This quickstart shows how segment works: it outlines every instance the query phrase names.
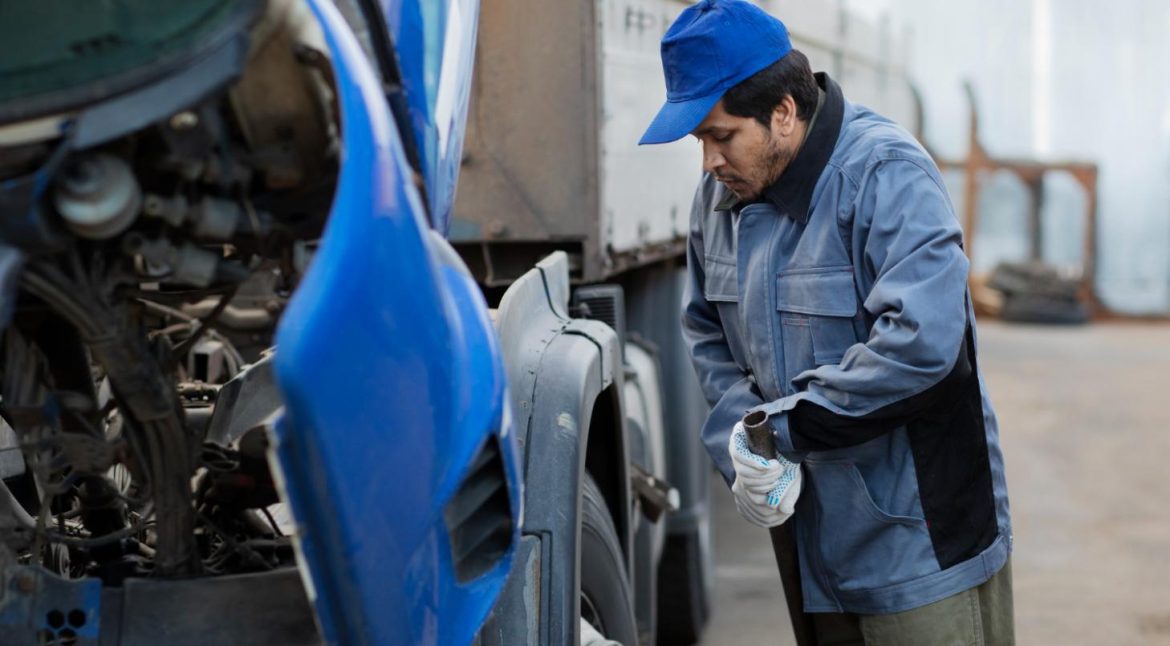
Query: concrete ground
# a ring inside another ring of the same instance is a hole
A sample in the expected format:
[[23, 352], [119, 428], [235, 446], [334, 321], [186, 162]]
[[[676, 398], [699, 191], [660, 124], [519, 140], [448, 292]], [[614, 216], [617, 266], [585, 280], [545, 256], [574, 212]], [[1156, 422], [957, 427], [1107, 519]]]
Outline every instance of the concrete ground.
[[[984, 320], [979, 329], [981, 367], [1000, 420], [1015, 533], [1013, 564], [1017, 641], [1023, 645], [1106, 644], [1120, 646], [1170, 643], [1170, 351], [1170, 324], [1105, 324], [1073, 328], [1015, 326]], [[716, 604], [704, 646], [793, 644], [766, 532], [741, 521], [721, 480], [715, 479]]]

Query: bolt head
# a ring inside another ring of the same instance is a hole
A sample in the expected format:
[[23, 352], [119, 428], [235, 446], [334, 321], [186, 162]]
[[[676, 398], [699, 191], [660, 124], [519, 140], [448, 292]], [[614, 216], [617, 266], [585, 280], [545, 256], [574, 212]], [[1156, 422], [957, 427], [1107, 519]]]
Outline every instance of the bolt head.
[[197, 125], [199, 120], [197, 115], [190, 111], [183, 111], [172, 116], [169, 123], [170, 127], [174, 130], [179, 131], [189, 130], [193, 128]]

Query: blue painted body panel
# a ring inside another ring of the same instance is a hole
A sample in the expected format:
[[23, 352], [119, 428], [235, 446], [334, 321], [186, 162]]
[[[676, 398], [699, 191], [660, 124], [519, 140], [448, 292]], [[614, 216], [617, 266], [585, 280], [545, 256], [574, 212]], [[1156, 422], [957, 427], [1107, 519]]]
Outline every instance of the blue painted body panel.
[[428, 187], [427, 204], [432, 225], [439, 233], [447, 234], [461, 160], [472, 74], [480, 0], [380, 0], [389, 31], [396, 47], [410, 114], [409, 119], [418, 148], [422, 173]]
[[[4, 573], [4, 582], [7, 588], [0, 598], [0, 643], [9, 644], [58, 643], [97, 644], [102, 630], [101, 616], [102, 582], [97, 578], [67, 579], [60, 577], [37, 565], [14, 565], [6, 566]], [[73, 609], [83, 612], [83, 617], [68, 616], [68, 622], [49, 620], [49, 614], [56, 610], [62, 615]], [[32, 594], [22, 593], [14, 583], [22, 580]]]
[[[342, 114], [343, 160], [332, 211], [319, 249], [280, 324], [275, 373], [286, 402], [286, 415], [278, 425], [276, 459], [295, 518], [303, 531], [301, 550], [323, 632], [330, 642], [392, 644], [457, 644], [469, 642], [491, 608], [511, 565], [512, 550], [487, 573], [464, 585], [457, 583], [442, 512], [479, 449], [494, 434], [500, 436], [513, 512], [513, 550], [518, 537], [520, 496], [518, 460], [499, 348], [482, 296], [470, 277], [440, 264], [428, 248], [426, 212], [414, 187], [399, 136], [372, 67], [331, 3], [315, 0], [311, 4], [323, 27], [333, 60]], [[401, 1], [396, 23], [404, 35], [412, 28], [402, 17], [432, 3]], [[412, 62], [409, 38], [398, 37], [400, 59]]]

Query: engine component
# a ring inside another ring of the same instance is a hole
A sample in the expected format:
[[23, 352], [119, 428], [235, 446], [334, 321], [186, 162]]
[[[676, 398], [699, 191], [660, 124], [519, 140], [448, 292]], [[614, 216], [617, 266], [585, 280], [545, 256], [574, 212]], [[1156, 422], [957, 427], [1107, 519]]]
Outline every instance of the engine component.
[[[271, 326], [275, 319], [274, 312], [264, 307], [244, 307], [233, 305], [226, 305], [217, 318], [224, 326], [236, 330], [262, 330]], [[183, 306], [183, 311], [196, 317], [206, 316], [218, 306], [218, 298], [208, 298], [195, 303]]]
[[[204, 461], [209, 470], [198, 486], [200, 503], [238, 510], [253, 509], [263, 509], [280, 502], [275, 483], [272, 477], [267, 459], [269, 439], [264, 425], [252, 428], [236, 441], [237, 450], [209, 443], [203, 444]], [[268, 531], [276, 531], [270, 527]]]
[[[191, 502], [190, 477], [194, 469], [193, 443], [181, 421], [177, 396], [155, 352], [128, 322], [125, 304], [111, 305], [102, 293], [82, 288], [50, 264], [41, 263], [26, 270], [23, 280], [24, 287], [47, 304], [78, 331], [94, 360], [104, 371], [119, 399], [126, 417], [128, 442], [138, 448], [134, 456], [137, 468], [145, 475], [153, 494], [157, 524], [158, 547], [154, 572], [163, 577], [187, 576], [199, 572], [200, 563], [194, 539], [195, 517]], [[101, 277], [92, 275], [93, 267], [85, 280], [100, 283]], [[86, 271], [79, 260], [75, 260], [81, 273]]]
[[220, 341], [212, 339], [204, 339], [196, 343], [189, 354], [187, 368], [189, 377], [196, 381], [207, 383], [217, 383], [223, 378], [230, 373], [225, 345]]
[[167, 197], [154, 194], [147, 194], [144, 199], [143, 208], [143, 214], [149, 217], [157, 218], [162, 220], [172, 227], [181, 227], [186, 222], [189, 206], [188, 201], [182, 196]]
[[101, 477], [90, 477], [84, 479], [77, 489], [78, 498], [81, 503], [81, 514], [84, 519], [86, 527], [96, 534], [105, 535], [120, 531], [125, 527], [125, 504], [109, 481]]
[[19, 450], [19, 442], [15, 432], [5, 420], [0, 419], [0, 479], [22, 475], [25, 471], [25, 465]]
[[234, 201], [210, 197], [204, 197], [192, 204], [182, 196], [166, 197], [149, 193], [144, 200], [143, 211], [145, 215], [163, 220], [169, 225], [176, 228], [181, 227], [188, 223], [192, 224], [192, 233], [199, 239], [213, 241], [227, 241], [239, 233], [248, 233], [258, 237], [265, 235], [270, 231], [270, 216], [262, 213], [251, 213], [245, 216], [244, 208]]
[[[19, 285], [19, 276], [24, 260], [24, 254], [17, 249], [0, 242], [0, 326], [5, 326], [10, 322], [16, 302], [15, 294]], [[0, 463], [4, 462], [0, 458]]]
[[230, 262], [213, 252], [189, 243], [184, 243], [178, 247], [163, 239], [149, 239], [137, 233], [130, 233], [123, 241], [123, 251], [133, 256], [139, 256], [145, 261], [149, 268], [165, 272], [169, 270], [168, 281], [199, 287], [206, 287], [216, 282], [239, 283], [248, 277], [248, 270], [236, 263]]
[[109, 469], [115, 462], [117, 446], [102, 439], [77, 433], [62, 433], [58, 439], [62, 456], [66, 459], [75, 473], [101, 474]]
[[[35, 525], [35, 521], [21, 505], [6, 484], [0, 481], [0, 534], [10, 546], [21, 547], [26, 546], [29, 540], [28, 530], [32, 530]], [[3, 543], [0, 543], [0, 551], [4, 550]]]
[[60, 146], [50, 153], [48, 147], [33, 144], [6, 151], [0, 157], [0, 193], [0, 240], [25, 251], [48, 251], [61, 249], [67, 241], [67, 235], [56, 218], [51, 218], [43, 199], [53, 174], [65, 155], [65, 146]]
[[139, 211], [142, 200], [140, 189], [133, 173], [126, 161], [104, 152], [79, 156], [67, 162], [59, 178], [53, 197], [54, 204], [70, 230], [83, 237], [93, 239], [103, 239], [112, 237], [126, 230], [134, 221]]
[[272, 354], [267, 354], [255, 363], [243, 370], [229, 381], [219, 392], [217, 403], [207, 428], [206, 439], [211, 442], [230, 444], [240, 439], [246, 432], [270, 422], [283, 407], [275, 382], [272, 369]]
[[[327, 171], [329, 162], [337, 148], [337, 132], [330, 127], [322, 129], [319, 124], [331, 124], [336, 120], [335, 97], [329, 85], [314, 68], [288, 55], [306, 49], [318, 52], [328, 51], [323, 35], [307, 3], [290, 0], [277, 0], [268, 3], [267, 11], [255, 28], [247, 68], [230, 92], [243, 136], [252, 152], [249, 159], [269, 189], [287, 189], [300, 186]], [[279, 102], [271, 100], [272, 95], [283, 97]]]
[[[276, 322], [308, 263], [305, 242], [319, 239], [336, 183], [339, 147], [337, 99], [323, 35], [308, 6], [294, 0], [165, 0], [160, 6], [99, 8], [73, 1], [86, 19], [46, 40], [22, 42], [25, 49], [58, 52], [48, 76], [16, 57], [16, 79], [0, 76], [0, 196], [0, 413], [0, 472], [0, 573], [10, 556], [36, 571], [17, 586], [37, 615], [57, 632], [39, 637], [74, 639], [83, 625], [96, 635], [96, 617], [59, 619], [82, 607], [69, 598], [65, 608], [35, 606], [41, 595], [69, 596], [42, 575], [98, 577], [112, 589], [141, 578], [178, 579], [270, 570], [294, 562], [292, 541], [266, 508], [279, 499], [267, 465], [264, 429], [280, 406], [266, 354]], [[24, 7], [0, 31], [18, 31], [43, 20], [44, 11]], [[209, 426], [232, 438], [231, 447], [199, 447]], [[0, 616], [16, 607], [1, 599]], [[35, 91], [25, 78], [54, 91]], [[90, 580], [86, 595], [102, 593]]]

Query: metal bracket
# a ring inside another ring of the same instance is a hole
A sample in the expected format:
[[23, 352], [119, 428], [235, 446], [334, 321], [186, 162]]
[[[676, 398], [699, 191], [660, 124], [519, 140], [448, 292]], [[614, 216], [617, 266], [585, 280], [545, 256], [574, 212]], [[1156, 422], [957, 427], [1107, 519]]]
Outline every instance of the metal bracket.
[[0, 632], [9, 643], [45, 644], [68, 643], [78, 646], [89, 646], [98, 644], [100, 628], [101, 582], [97, 579], [65, 580], [38, 566], [24, 566], [12, 564], [5, 568], [0, 583]]
[[657, 522], [664, 512], [673, 512], [679, 510], [679, 492], [666, 481], [654, 476], [635, 463], [631, 462], [631, 483], [640, 503], [640, 507], [646, 518], [652, 522]]

